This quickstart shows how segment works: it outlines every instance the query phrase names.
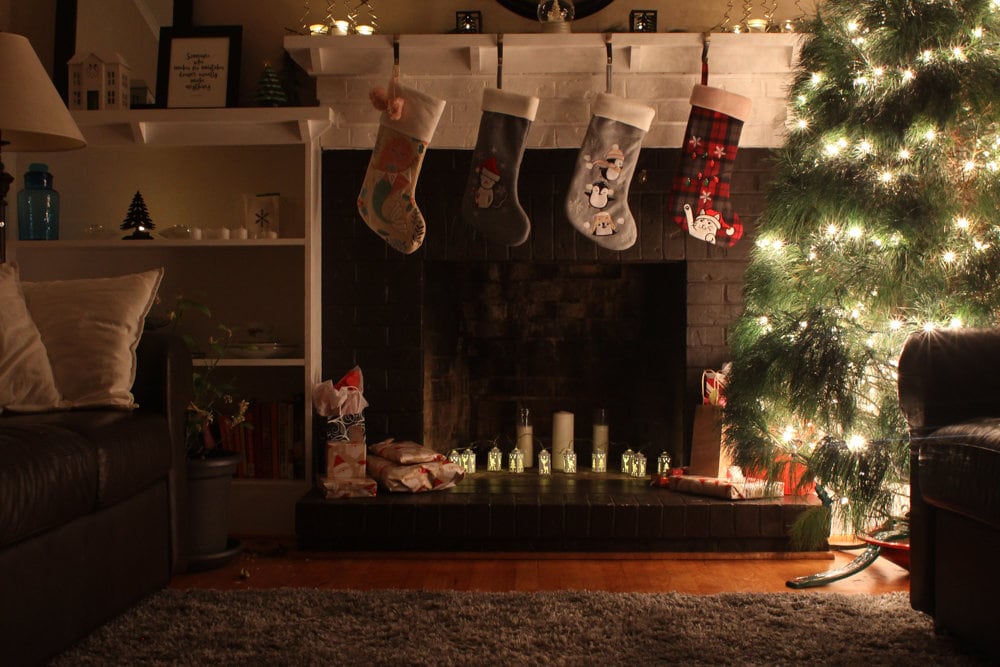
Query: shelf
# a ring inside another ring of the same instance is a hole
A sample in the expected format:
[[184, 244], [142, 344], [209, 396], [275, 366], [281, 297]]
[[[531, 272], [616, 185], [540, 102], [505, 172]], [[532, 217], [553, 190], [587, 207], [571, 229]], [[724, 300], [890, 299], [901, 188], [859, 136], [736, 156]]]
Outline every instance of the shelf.
[[[536, 34], [503, 34], [504, 73], [596, 73], [604, 71], [607, 61], [604, 33]], [[363, 76], [391, 72], [393, 56], [393, 35], [287, 36], [283, 45], [294, 60], [312, 76], [335, 75]], [[404, 74], [438, 75], [449, 74], [488, 74], [497, 71], [497, 34], [409, 34], [399, 36], [400, 67]], [[611, 39], [614, 71], [637, 73], [698, 72], [703, 37], [702, 33], [608, 33]], [[749, 49], [756, 53], [755, 62], [772, 61], [775, 69], [789, 68], [801, 35], [794, 33], [755, 33], [751, 34], [713, 33], [710, 43], [714, 73], [745, 67], [739, 54]]]
[[[305, 359], [301, 358], [277, 358], [255, 359], [233, 358], [222, 358], [216, 363], [220, 367], [301, 367], [305, 365]], [[212, 364], [212, 361], [204, 358], [197, 358], [192, 360], [193, 366], [207, 366]]]
[[273, 108], [171, 109], [141, 109], [125, 111], [73, 111], [72, 115], [82, 131], [89, 146], [149, 145], [154, 146], [272, 145], [309, 143], [317, 139], [333, 124], [333, 111], [327, 107], [279, 107]]
[[19, 251], [28, 250], [41, 250], [48, 251], [90, 249], [141, 250], [151, 250], [169, 248], [263, 248], [286, 247], [305, 247], [305, 240], [300, 238], [256, 239], [230, 239], [226, 240], [218, 239], [201, 240], [181, 239], [162, 239], [158, 238], [151, 241], [133, 241], [93, 239], [47, 241], [15, 241]]

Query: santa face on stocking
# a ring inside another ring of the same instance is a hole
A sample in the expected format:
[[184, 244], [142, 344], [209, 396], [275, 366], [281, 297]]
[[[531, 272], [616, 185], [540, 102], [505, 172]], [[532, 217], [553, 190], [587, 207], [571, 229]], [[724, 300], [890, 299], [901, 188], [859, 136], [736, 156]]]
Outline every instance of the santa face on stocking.
[[477, 169], [479, 176], [479, 185], [474, 194], [474, 200], [476, 207], [483, 209], [500, 206], [503, 202], [503, 187], [498, 185], [501, 179], [497, 162], [493, 156], [480, 163]]

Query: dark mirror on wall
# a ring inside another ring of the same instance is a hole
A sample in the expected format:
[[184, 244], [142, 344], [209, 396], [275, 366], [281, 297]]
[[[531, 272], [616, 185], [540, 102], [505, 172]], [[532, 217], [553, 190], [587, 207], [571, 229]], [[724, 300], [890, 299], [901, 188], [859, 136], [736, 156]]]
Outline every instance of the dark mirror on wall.
[[166, 26], [191, 26], [193, 0], [56, 0], [56, 27], [53, 78], [61, 94], [66, 98], [67, 86], [67, 62], [78, 53], [118, 53], [129, 66], [133, 88], [133, 107], [153, 103], [152, 92], [156, 90], [157, 61], [159, 46], [160, 28]]
[[[537, 20], [537, 14], [538, 0], [496, 0], [500, 5], [511, 11], [523, 17]], [[611, 4], [613, 0], [573, 0], [575, 8], [575, 19], [580, 19], [595, 13]]]

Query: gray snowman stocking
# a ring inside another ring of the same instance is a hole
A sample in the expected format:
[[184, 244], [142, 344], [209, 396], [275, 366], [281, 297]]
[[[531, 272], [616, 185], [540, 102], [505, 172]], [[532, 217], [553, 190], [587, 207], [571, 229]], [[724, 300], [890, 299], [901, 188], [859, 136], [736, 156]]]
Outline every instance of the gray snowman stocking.
[[576, 229], [602, 247], [616, 251], [625, 250], [633, 245], [637, 237], [636, 224], [627, 203], [630, 184], [643, 139], [651, 124], [655, 110], [649, 106], [602, 92], [592, 106], [592, 117], [579, 153], [565, 202], [566, 215]]
[[461, 219], [479, 230], [487, 240], [508, 246], [519, 246], [527, 239], [530, 231], [530, 222], [519, 202], [517, 194], [517, 182], [527, 134], [536, 113], [539, 101], [537, 97], [516, 94], [497, 89], [485, 89], [482, 103], [482, 114], [477, 142], [472, 158], [472, 165], [462, 202]]

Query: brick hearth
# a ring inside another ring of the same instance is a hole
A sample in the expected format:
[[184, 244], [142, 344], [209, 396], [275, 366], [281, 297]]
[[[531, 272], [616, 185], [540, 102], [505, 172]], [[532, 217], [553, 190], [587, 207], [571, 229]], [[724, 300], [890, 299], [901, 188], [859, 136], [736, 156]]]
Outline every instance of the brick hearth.
[[676, 493], [648, 486], [648, 482], [613, 473], [539, 476], [528, 472], [522, 474], [481, 472], [468, 476], [457, 487], [444, 491], [419, 494], [381, 493], [375, 498], [324, 500], [314, 491], [296, 506], [296, 525], [299, 548], [322, 550], [529, 551], [789, 552], [788, 528], [800, 513], [819, 502], [816, 498], [791, 496], [770, 500], [731, 501]]

